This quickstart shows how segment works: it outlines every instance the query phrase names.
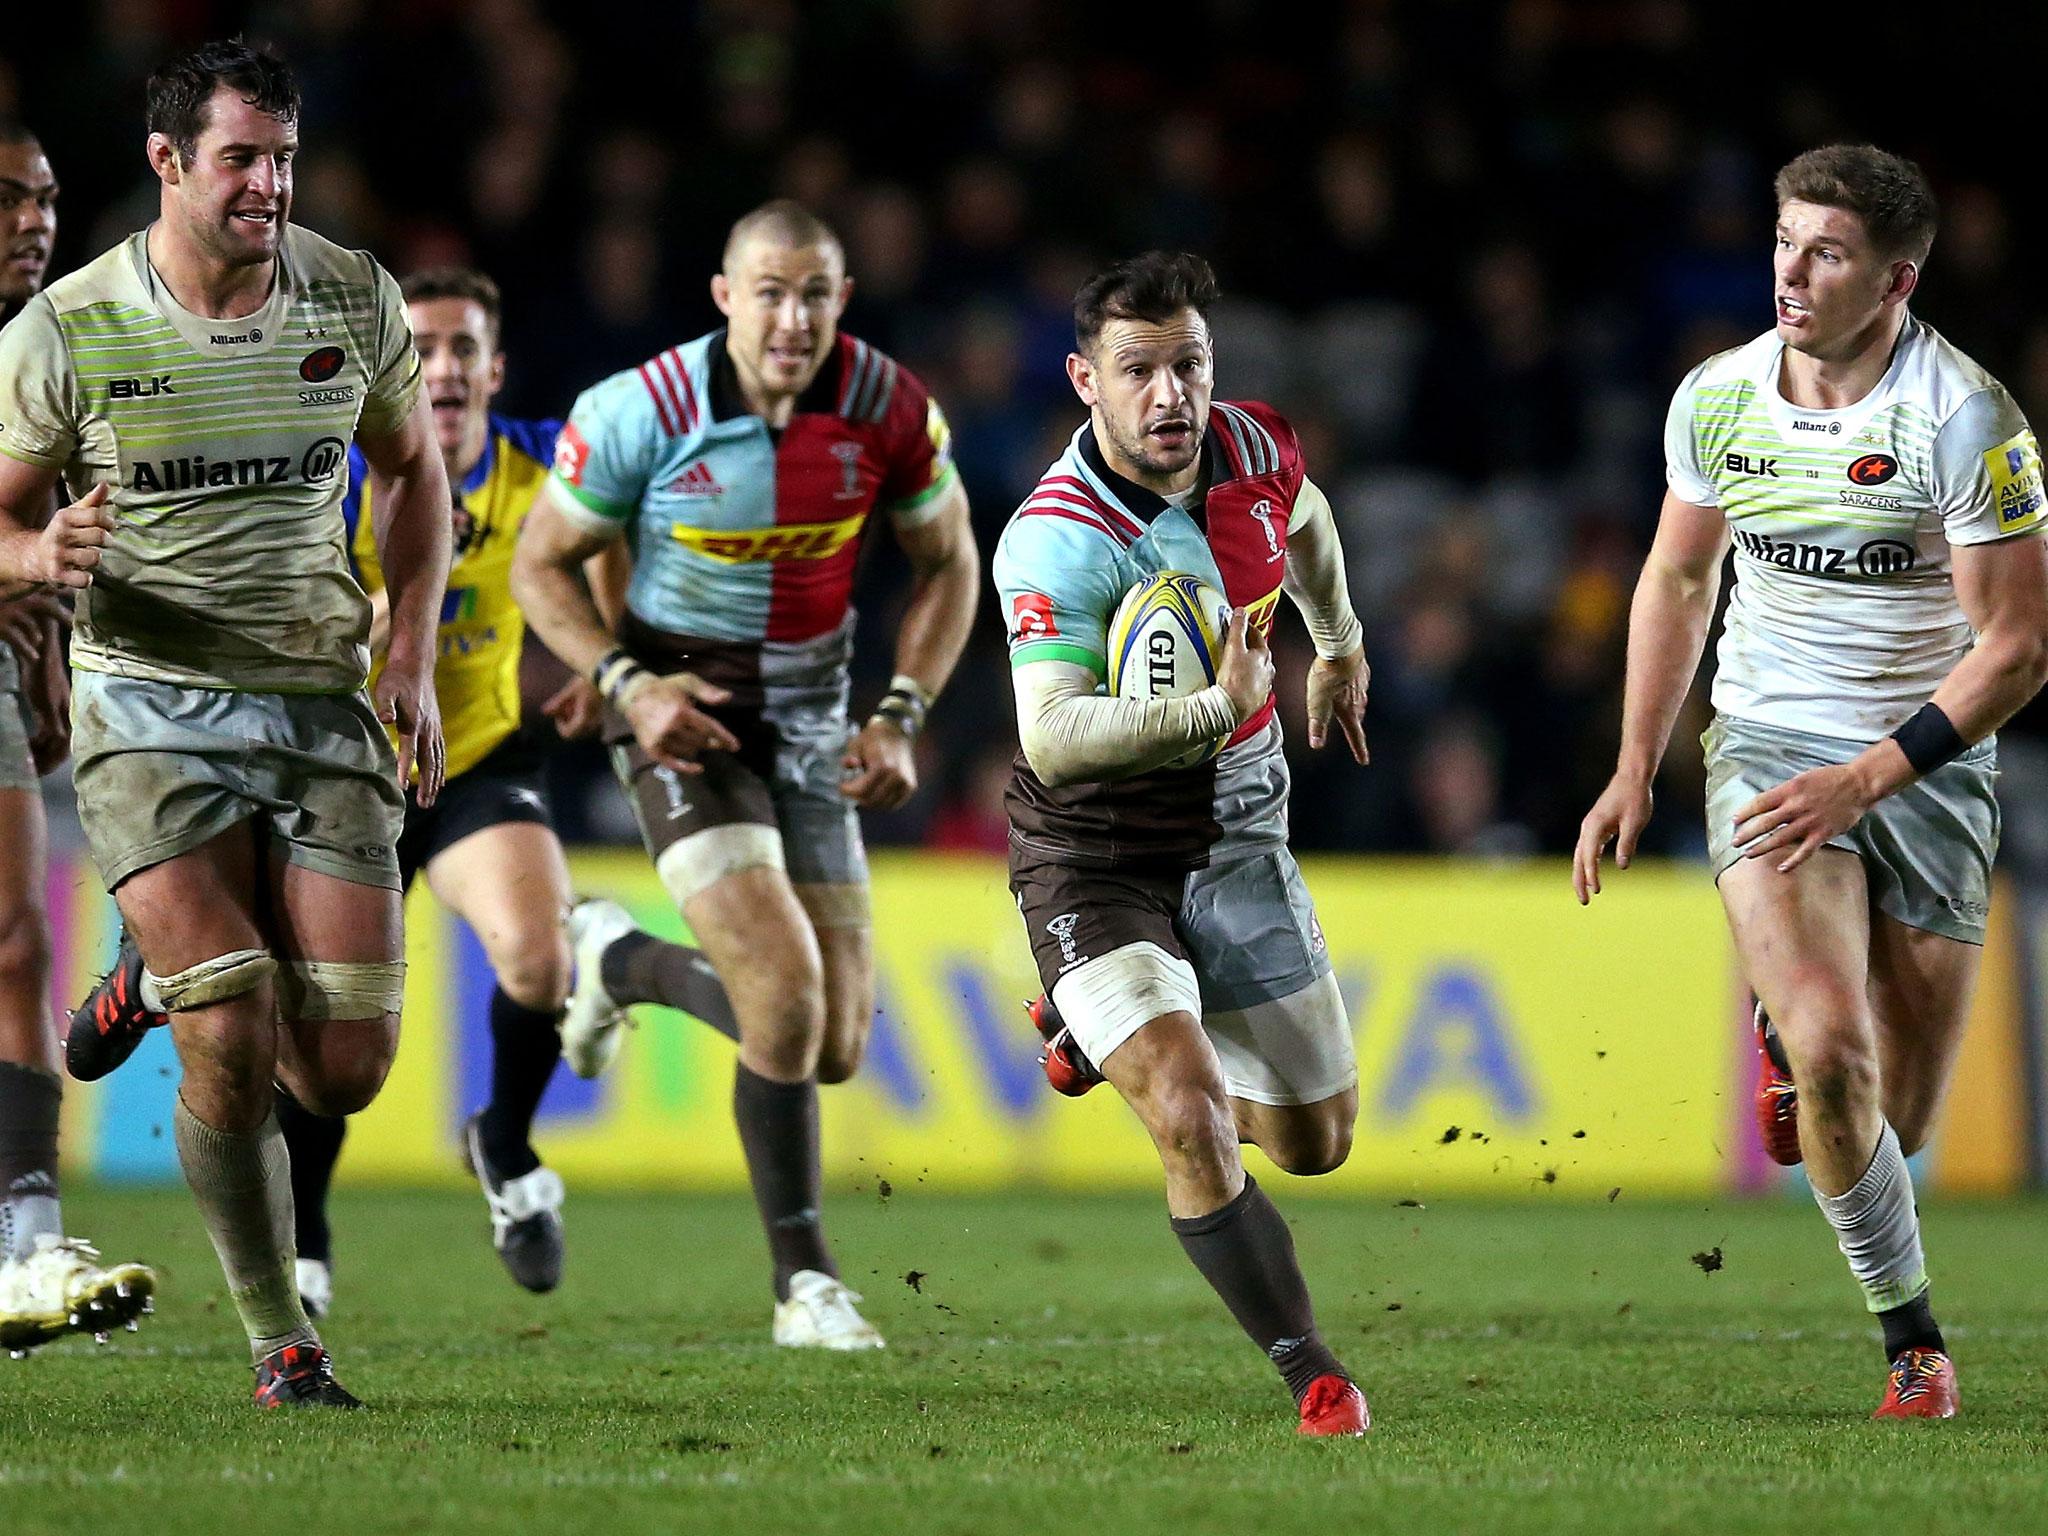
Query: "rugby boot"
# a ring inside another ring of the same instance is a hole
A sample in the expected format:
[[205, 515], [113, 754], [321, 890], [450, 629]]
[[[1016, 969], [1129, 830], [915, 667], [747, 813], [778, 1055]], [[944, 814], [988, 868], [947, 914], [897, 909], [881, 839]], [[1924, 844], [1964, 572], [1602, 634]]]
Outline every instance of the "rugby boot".
[[1935, 1418], [1942, 1419], [1953, 1417], [1959, 1409], [1959, 1393], [1954, 1366], [1946, 1353], [1929, 1348], [1914, 1347], [1903, 1350], [1892, 1361], [1885, 1396], [1873, 1419]]
[[604, 988], [601, 975], [601, 957], [613, 943], [637, 929], [631, 917], [620, 904], [600, 897], [575, 901], [563, 918], [573, 957], [573, 982], [560, 1027], [563, 1058], [578, 1077], [597, 1078], [612, 1064], [623, 1042], [623, 1028], [632, 1022], [629, 1010], [614, 1002]]
[[883, 1337], [857, 1310], [854, 1304], [862, 1298], [839, 1280], [818, 1270], [799, 1270], [790, 1278], [788, 1299], [775, 1304], [772, 1327], [773, 1342], [780, 1346], [846, 1351], [874, 1350], [886, 1347]]
[[521, 1176], [506, 1179], [490, 1164], [480, 1132], [480, 1111], [469, 1119], [464, 1130], [464, 1158], [478, 1182], [489, 1206], [493, 1246], [508, 1272], [520, 1286], [536, 1294], [551, 1291], [561, 1282], [565, 1256], [564, 1226], [560, 1213], [565, 1197], [564, 1184], [557, 1172], [542, 1165]]
[[1754, 1111], [1759, 1138], [1767, 1156], [1782, 1166], [1796, 1166], [1802, 1162], [1797, 1119], [1797, 1093], [1787, 1056], [1760, 1000], [1754, 1008], [1753, 1021], [1759, 1056], [1758, 1076], [1754, 1097]]
[[1314, 1378], [1301, 1400], [1298, 1433], [1309, 1436], [1363, 1436], [1372, 1425], [1369, 1407], [1361, 1390], [1345, 1376], [1332, 1373]]
[[1047, 996], [1042, 993], [1037, 999], [1025, 1005], [1027, 1016], [1045, 1044], [1038, 1058], [1048, 1081], [1055, 1091], [1065, 1096], [1079, 1097], [1105, 1080], [1077, 1045]]
[[29, 1256], [0, 1265], [0, 1348], [17, 1357], [68, 1332], [90, 1333], [103, 1343], [115, 1327], [136, 1330], [138, 1318], [152, 1311], [157, 1276], [149, 1267], [132, 1263], [101, 1265], [97, 1250], [86, 1241], [42, 1234]]
[[139, 950], [124, 932], [112, 968], [70, 1017], [65, 1040], [66, 1069], [76, 1081], [91, 1082], [109, 1075], [130, 1057], [150, 1030], [169, 1024], [169, 1014], [144, 1006], [140, 990], [144, 966]]
[[314, 1407], [357, 1409], [364, 1405], [334, 1379], [332, 1360], [317, 1342], [284, 1345], [256, 1364], [253, 1397], [256, 1406], [264, 1409]]

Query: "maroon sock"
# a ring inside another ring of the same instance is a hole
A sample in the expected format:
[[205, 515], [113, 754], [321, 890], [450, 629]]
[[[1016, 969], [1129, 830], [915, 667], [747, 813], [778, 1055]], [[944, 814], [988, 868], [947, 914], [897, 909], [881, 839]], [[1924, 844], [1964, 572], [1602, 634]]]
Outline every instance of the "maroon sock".
[[1307, 1286], [1299, 1268], [1289, 1227], [1274, 1205], [1247, 1172], [1241, 1194], [1216, 1211], [1197, 1217], [1171, 1219], [1171, 1225], [1193, 1264], [1214, 1289], [1247, 1334], [1272, 1360], [1298, 1403], [1316, 1378], [1326, 1374], [1349, 1375], [1317, 1333]]
[[732, 1104], [757, 1205], [772, 1253], [776, 1299], [787, 1299], [789, 1278], [799, 1270], [816, 1270], [836, 1277], [837, 1270], [825, 1242], [819, 1209], [821, 1184], [817, 1086], [815, 1078], [792, 1084], [769, 1080], [738, 1064]]
[[599, 956], [600, 980], [607, 997], [620, 1006], [650, 1003], [681, 1009], [737, 1043], [738, 1023], [725, 989], [701, 951], [634, 931], [613, 942]]

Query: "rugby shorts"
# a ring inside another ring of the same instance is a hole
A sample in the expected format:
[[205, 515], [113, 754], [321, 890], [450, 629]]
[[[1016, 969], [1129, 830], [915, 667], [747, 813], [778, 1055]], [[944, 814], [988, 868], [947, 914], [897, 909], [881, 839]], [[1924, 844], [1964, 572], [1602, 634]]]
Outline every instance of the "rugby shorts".
[[[1826, 844], [1855, 854], [1864, 863], [1872, 905], [1903, 924], [1981, 946], [1988, 921], [1992, 866], [2000, 836], [1995, 738], [1981, 742], [1928, 775], [1876, 803], [1854, 827]], [[1863, 748], [1857, 743], [1718, 714], [1702, 737], [1707, 769], [1706, 809], [1709, 850], [1716, 879], [1742, 856], [1733, 844], [1734, 816], [1748, 801], [1805, 771], [1850, 761]]]
[[1353, 1041], [1323, 936], [1298, 866], [1286, 847], [1272, 847], [1192, 871], [1129, 866], [1099, 870], [1040, 859], [1013, 848], [1011, 882], [1044, 987], [1081, 1049], [1098, 1067], [1145, 1024], [1167, 1012], [1186, 1011], [1197, 1017], [1216, 1051], [1230, 1095], [1259, 1103], [1291, 1105], [1319, 1102], [1354, 1086], [1357, 1076]]

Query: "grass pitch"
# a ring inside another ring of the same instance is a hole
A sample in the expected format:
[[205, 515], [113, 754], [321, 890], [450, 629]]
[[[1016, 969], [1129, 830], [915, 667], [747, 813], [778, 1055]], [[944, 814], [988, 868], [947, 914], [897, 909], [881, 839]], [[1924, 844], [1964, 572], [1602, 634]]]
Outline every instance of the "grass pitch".
[[1876, 1339], [1820, 1217], [1803, 1202], [1477, 1204], [1307, 1198], [1276, 1174], [1269, 1186], [1293, 1221], [1325, 1331], [1367, 1388], [1378, 1423], [1364, 1442], [1300, 1442], [1284, 1390], [1183, 1259], [1153, 1199], [838, 1193], [828, 1211], [844, 1272], [891, 1343], [883, 1356], [829, 1358], [771, 1348], [762, 1242], [745, 1198], [570, 1193], [568, 1281], [546, 1299], [518, 1292], [489, 1253], [481, 1202], [448, 1193], [346, 1192], [336, 1199], [338, 1311], [325, 1330], [347, 1384], [372, 1405], [361, 1415], [260, 1415], [248, 1406], [245, 1355], [209, 1248], [184, 1192], [72, 1191], [67, 1213], [112, 1256], [146, 1256], [165, 1277], [158, 1316], [105, 1350], [78, 1339], [0, 1367], [0, 1527], [9, 1532], [386, 1532], [771, 1531], [924, 1533], [1755, 1532], [2048, 1530], [2048, 1325], [2042, 1205], [1931, 1206], [1925, 1211], [1939, 1306], [1959, 1362], [1965, 1414], [1947, 1425], [1869, 1423], [1883, 1380]]

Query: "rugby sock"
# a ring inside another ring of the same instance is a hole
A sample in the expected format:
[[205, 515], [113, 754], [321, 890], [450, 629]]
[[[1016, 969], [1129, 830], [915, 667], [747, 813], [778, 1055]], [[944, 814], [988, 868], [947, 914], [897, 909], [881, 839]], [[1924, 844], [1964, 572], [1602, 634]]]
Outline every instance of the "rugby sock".
[[61, 1083], [55, 1074], [12, 1062], [0, 1062], [0, 1262], [32, 1255], [38, 1235], [62, 1236], [57, 1169]]
[[481, 1117], [479, 1131], [485, 1155], [501, 1178], [520, 1178], [541, 1165], [529, 1142], [536, 1110], [560, 1058], [561, 1045], [558, 1026], [562, 1010], [538, 1010], [519, 1004], [500, 987], [494, 990], [490, 1002], [490, 1025], [493, 1044], [490, 1100]]
[[298, 1257], [331, 1263], [331, 1236], [327, 1215], [327, 1201], [333, 1173], [346, 1135], [346, 1118], [322, 1116], [305, 1109], [281, 1083], [276, 1089], [275, 1112], [288, 1151]]
[[600, 958], [600, 982], [607, 996], [619, 1006], [653, 1003], [677, 1008], [692, 1015], [736, 1043], [739, 1037], [738, 1023], [725, 989], [703, 952], [636, 931], [623, 936], [604, 949]]
[[1170, 1223], [1192, 1263], [1215, 1290], [1247, 1334], [1264, 1350], [1299, 1403], [1315, 1378], [1327, 1374], [1350, 1376], [1316, 1331], [1308, 1289], [1299, 1267], [1289, 1227], [1274, 1205], [1247, 1172], [1241, 1193], [1218, 1210], [1199, 1217], [1172, 1218]]
[[733, 1099], [735, 1119], [774, 1266], [774, 1287], [777, 1300], [787, 1300], [789, 1278], [800, 1270], [816, 1270], [836, 1277], [838, 1273], [825, 1242], [820, 1215], [820, 1153], [817, 1087], [814, 1077], [797, 1083], [781, 1083], [761, 1076], [737, 1063]]
[[180, 1097], [173, 1116], [175, 1139], [183, 1170], [221, 1263], [233, 1301], [251, 1340], [252, 1358], [259, 1360], [286, 1344], [319, 1341], [301, 1305], [295, 1278], [291, 1178], [285, 1141], [274, 1113], [254, 1132], [237, 1134], [214, 1129], [195, 1117]]
[[1885, 1323], [1888, 1344], [1895, 1330], [1909, 1336], [1924, 1322], [1926, 1329], [1933, 1330], [1932, 1314], [1924, 1305], [1928, 1281], [1910, 1172], [1893, 1128], [1884, 1121], [1871, 1163], [1856, 1184], [1841, 1196], [1830, 1196], [1814, 1191], [1816, 1201], [1837, 1232], [1840, 1249], [1864, 1292], [1868, 1309], [1882, 1317], [1899, 1314]]

